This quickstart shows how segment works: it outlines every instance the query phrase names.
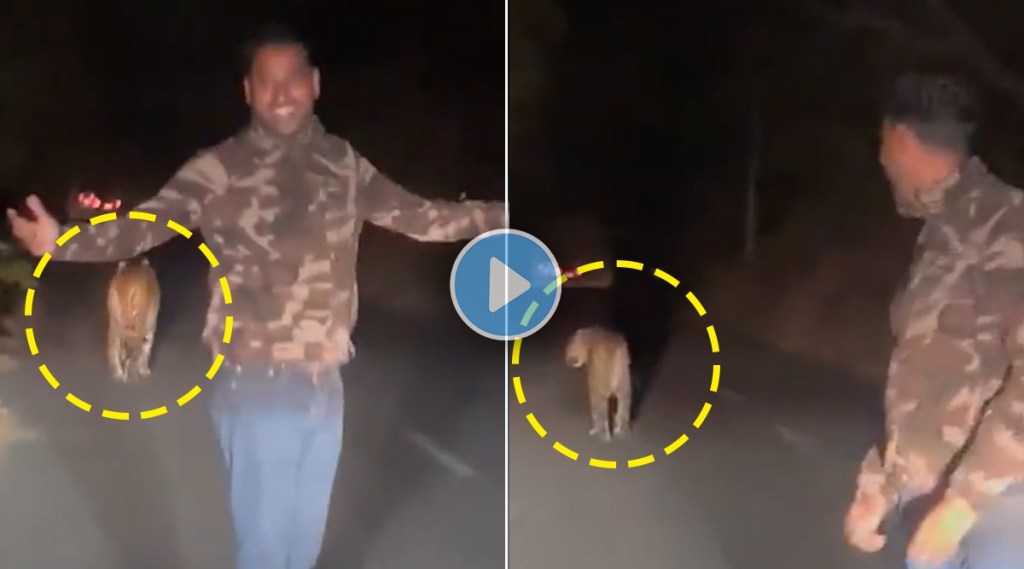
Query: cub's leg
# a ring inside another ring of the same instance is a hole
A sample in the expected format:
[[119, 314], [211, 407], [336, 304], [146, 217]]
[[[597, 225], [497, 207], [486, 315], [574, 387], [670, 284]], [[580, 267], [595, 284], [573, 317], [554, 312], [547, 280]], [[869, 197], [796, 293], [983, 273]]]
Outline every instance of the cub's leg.
[[629, 379], [626, 378], [622, 380], [616, 393], [616, 405], [617, 407], [614, 420], [615, 425], [614, 430], [614, 435], [619, 436], [624, 435], [629, 433], [631, 429], [631, 417], [630, 413], [631, 403], [631, 388]]
[[125, 369], [128, 379], [133, 382], [137, 381], [144, 376], [143, 343], [141, 339], [132, 338], [131, 340], [125, 342]]
[[145, 327], [146, 333], [142, 341], [141, 354], [141, 366], [140, 370], [143, 377], [148, 377], [151, 373], [150, 365], [152, 350], [161, 304], [161, 292], [155, 274], [151, 274], [151, 303], [147, 312]]
[[154, 301], [147, 312], [144, 325], [146, 332], [139, 342], [135, 356], [137, 360], [138, 377], [149, 377], [151, 373], [150, 365], [152, 349], [158, 312], [158, 308], [159, 296], [154, 295]]
[[610, 440], [611, 436], [610, 427], [608, 423], [608, 396], [602, 391], [591, 386], [589, 396], [590, 400], [591, 428], [588, 434], [593, 436], [600, 434], [604, 440]]
[[133, 382], [137, 381], [140, 376], [138, 353], [138, 345], [132, 345], [125, 348], [125, 374], [128, 381]]
[[138, 355], [138, 363], [139, 375], [142, 377], [149, 377], [151, 373], [150, 366], [149, 367], [154, 336], [153, 332], [149, 332], [145, 336], [141, 344]]
[[125, 349], [124, 342], [116, 328], [118, 327], [112, 320], [108, 328], [107, 349], [107, 355], [108, 365], [113, 378], [124, 382], [127, 378], [124, 364], [125, 354]]

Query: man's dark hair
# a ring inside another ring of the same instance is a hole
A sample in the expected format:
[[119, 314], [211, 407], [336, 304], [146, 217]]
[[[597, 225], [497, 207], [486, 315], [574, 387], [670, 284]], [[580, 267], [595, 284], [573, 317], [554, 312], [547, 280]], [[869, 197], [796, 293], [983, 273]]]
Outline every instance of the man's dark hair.
[[254, 30], [242, 47], [240, 64], [242, 73], [246, 76], [251, 72], [254, 59], [260, 50], [269, 46], [294, 46], [299, 48], [308, 62], [310, 58], [310, 49], [304, 40], [292, 29], [282, 23], [267, 23]]
[[890, 123], [906, 126], [925, 144], [936, 148], [961, 154], [969, 153], [971, 138], [977, 126], [979, 108], [978, 93], [971, 84], [956, 76], [944, 74], [918, 73], [909, 73], [897, 78], [883, 117]]

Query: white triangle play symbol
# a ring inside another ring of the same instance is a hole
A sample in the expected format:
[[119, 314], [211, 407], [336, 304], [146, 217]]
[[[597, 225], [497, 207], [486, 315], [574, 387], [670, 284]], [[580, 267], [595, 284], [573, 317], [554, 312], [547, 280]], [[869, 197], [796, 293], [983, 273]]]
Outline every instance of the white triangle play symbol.
[[[495, 257], [491, 257], [490, 262], [489, 285], [489, 298], [488, 308], [492, 314], [525, 293], [531, 288], [531, 283]], [[506, 276], [507, 278], [507, 291], [506, 288]]]

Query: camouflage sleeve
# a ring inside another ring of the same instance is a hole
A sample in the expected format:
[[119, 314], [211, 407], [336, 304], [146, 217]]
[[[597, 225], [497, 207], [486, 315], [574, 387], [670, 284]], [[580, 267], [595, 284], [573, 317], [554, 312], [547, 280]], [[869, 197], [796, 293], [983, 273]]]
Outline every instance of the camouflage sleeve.
[[1014, 210], [1014, 216], [1001, 222], [1002, 229], [994, 232], [984, 248], [974, 279], [979, 299], [978, 334], [979, 349], [991, 363], [991, 388], [995, 394], [989, 399], [971, 440], [951, 476], [947, 496], [964, 498], [977, 510], [1012, 484], [1024, 481], [1024, 317], [1024, 234], [1024, 216]]
[[[81, 262], [109, 262], [134, 257], [180, 234], [170, 227], [175, 223], [185, 229], [193, 229], [199, 224], [202, 203], [209, 192], [226, 187], [227, 183], [227, 174], [221, 162], [213, 152], [207, 151], [196, 156], [181, 167], [156, 195], [132, 210], [155, 215], [155, 222], [129, 218], [128, 212], [118, 213], [116, 220], [94, 223], [78, 223], [79, 232], [66, 240], [58, 240], [58, 246], [52, 254], [53, 260]], [[74, 225], [60, 227], [60, 235], [65, 235]]]
[[419, 241], [432, 242], [451, 242], [469, 239], [488, 231], [506, 227], [507, 223], [504, 203], [476, 201], [455, 202], [439, 200], [428, 200], [411, 193], [389, 179], [364, 158], [360, 156], [357, 160], [359, 181], [357, 206], [361, 216], [374, 224], [400, 233]]

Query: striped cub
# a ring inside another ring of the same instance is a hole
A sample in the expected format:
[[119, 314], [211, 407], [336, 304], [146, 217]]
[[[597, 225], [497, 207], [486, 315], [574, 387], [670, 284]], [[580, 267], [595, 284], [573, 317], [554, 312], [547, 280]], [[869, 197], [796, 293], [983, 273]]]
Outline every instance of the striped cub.
[[[589, 434], [594, 435], [600, 434], [605, 441], [610, 440], [614, 436], [624, 435], [630, 431], [631, 384], [629, 347], [622, 333], [598, 326], [589, 326], [577, 330], [570, 338], [566, 347], [565, 359], [568, 366], [577, 369], [585, 367], [592, 425]], [[610, 403], [615, 400], [614, 415]]]
[[160, 288], [154, 271], [145, 257], [119, 262], [117, 270], [109, 283], [107, 296], [108, 324], [107, 360], [112, 376], [120, 382], [133, 381], [150, 375], [149, 365], [160, 303]]

